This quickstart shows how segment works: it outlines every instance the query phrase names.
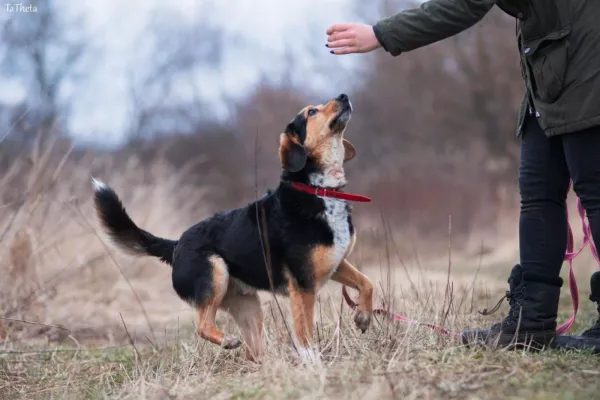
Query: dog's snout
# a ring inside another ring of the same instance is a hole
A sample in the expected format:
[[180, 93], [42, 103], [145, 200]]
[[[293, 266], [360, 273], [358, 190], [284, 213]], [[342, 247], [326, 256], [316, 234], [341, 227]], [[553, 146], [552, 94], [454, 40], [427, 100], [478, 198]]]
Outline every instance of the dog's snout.
[[336, 99], [336, 100], [340, 101], [345, 102], [349, 100], [348, 96], [345, 94], [343, 93], [339, 95]]

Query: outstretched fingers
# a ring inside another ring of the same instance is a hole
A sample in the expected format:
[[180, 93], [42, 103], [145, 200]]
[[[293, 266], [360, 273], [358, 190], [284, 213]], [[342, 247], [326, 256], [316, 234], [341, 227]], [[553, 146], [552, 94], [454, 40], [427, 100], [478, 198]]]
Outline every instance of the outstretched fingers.
[[326, 47], [333, 49], [329, 52], [336, 55], [356, 53], [367, 53], [382, 46], [375, 35], [374, 28], [372, 25], [357, 23], [349, 24], [335, 24], [326, 29], [327, 37]]
[[334, 24], [327, 28], [326, 33], [327, 35], [331, 35], [337, 32], [342, 32], [347, 31], [350, 27], [351, 29], [351, 24]]

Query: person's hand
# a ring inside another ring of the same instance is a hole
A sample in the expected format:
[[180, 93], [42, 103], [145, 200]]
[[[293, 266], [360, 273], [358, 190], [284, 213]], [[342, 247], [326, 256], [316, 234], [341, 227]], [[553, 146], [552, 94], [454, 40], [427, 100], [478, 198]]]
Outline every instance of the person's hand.
[[349, 23], [347, 24], [336, 24], [329, 27], [326, 31], [328, 37], [326, 47], [332, 49], [331, 53], [336, 55], [356, 53], [367, 53], [382, 46], [376, 38], [372, 25], [357, 23]]

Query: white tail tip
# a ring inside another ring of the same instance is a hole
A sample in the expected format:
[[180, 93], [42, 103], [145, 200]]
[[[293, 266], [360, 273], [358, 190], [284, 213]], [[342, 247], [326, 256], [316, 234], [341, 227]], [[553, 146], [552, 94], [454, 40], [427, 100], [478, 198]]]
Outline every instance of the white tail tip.
[[103, 191], [108, 190], [108, 186], [104, 183], [102, 181], [98, 180], [93, 177], [91, 177], [91, 182], [93, 186], [94, 190], [94, 191], [99, 192]]

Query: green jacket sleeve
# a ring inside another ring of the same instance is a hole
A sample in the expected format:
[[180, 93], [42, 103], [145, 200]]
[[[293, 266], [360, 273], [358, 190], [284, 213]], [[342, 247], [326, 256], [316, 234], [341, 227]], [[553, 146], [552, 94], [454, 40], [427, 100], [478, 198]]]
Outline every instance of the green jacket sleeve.
[[420, 7], [406, 10], [390, 17], [381, 20], [374, 25], [374, 32], [383, 48], [393, 56], [422, 47], [455, 35], [469, 28], [481, 20], [491, 9], [495, 4], [497, 0], [431, 0], [423, 3]]

